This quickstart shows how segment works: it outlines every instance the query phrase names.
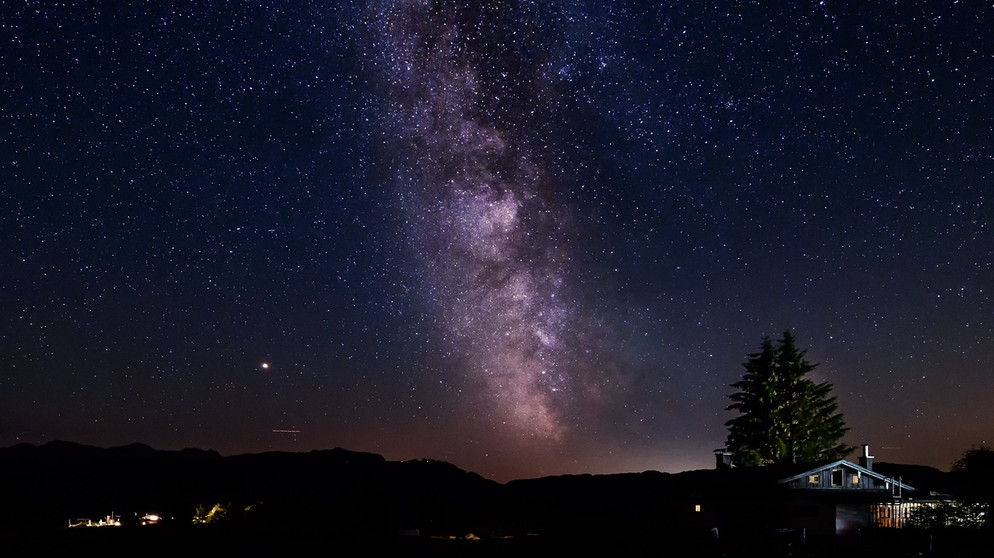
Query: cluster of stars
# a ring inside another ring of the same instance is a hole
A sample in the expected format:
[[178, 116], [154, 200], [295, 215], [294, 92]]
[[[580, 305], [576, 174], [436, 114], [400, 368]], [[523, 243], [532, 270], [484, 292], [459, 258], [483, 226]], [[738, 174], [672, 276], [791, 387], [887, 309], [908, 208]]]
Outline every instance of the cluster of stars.
[[[483, 387], [480, 404], [502, 424], [522, 433], [550, 439], [559, 439], [564, 428], [562, 404], [555, 395], [568, 390], [571, 372], [562, 367], [563, 330], [573, 325], [563, 287], [568, 255], [553, 244], [560, 233], [555, 214], [561, 210], [545, 196], [543, 170], [528, 154], [517, 128], [501, 116], [492, 119], [498, 106], [503, 115], [532, 100], [505, 96], [507, 73], [485, 76], [485, 68], [513, 65], [500, 45], [476, 46], [474, 37], [488, 22], [436, 14], [426, 5], [399, 3], [380, 14], [375, 41], [383, 45], [384, 73], [390, 117], [383, 134], [393, 137], [398, 165], [396, 187], [403, 198], [416, 265], [423, 267], [435, 309], [465, 375]], [[520, 96], [519, 86], [507, 90]]]
[[[228, 452], [344, 447], [400, 458], [438, 457], [494, 477], [707, 466], [725, 438], [729, 387], [761, 337], [790, 327], [836, 392], [856, 445], [872, 443], [882, 459], [945, 467], [964, 449], [992, 437], [989, 364], [994, 358], [994, 257], [990, 185], [994, 177], [991, 7], [968, 2], [851, 5], [846, 3], [434, 1], [422, 0], [229, 2], [219, 10], [171, 2], [84, 3], [19, 0], [0, 6], [0, 181], [5, 187], [0, 249], [0, 347], [0, 444], [65, 439], [102, 445], [142, 442], [166, 449], [194, 446]], [[273, 436], [290, 424], [300, 433]]]

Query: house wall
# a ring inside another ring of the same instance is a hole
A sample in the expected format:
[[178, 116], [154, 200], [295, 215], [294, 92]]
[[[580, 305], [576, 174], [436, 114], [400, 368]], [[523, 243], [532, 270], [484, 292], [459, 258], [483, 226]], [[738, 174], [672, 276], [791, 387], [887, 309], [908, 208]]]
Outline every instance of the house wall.
[[902, 528], [906, 526], [908, 514], [911, 508], [906, 502], [888, 502], [873, 504], [870, 509], [872, 523], [875, 527], [886, 528]]
[[790, 500], [786, 504], [786, 515], [781, 518], [779, 527], [797, 529], [803, 529], [807, 535], [829, 535], [835, 533], [835, 504], [822, 498], [813, 498], [809, 499], [802, 498]]
[[887, 484], [875, 477], [862, 474], [858, 471], [844, 467], [836, 467], [831, 469], [822, 470], [805, 477], [793, 480], [789, 484], [790, 488], [809, 489], [836, 489], [859, 490], [887, 490]]
[[871, 526], [871, 519], [870, 506], [867, 504], [837, 504], [835, 511], [835, 534], [842, 535], [854, 534]]
[[831, 498], [817, 497], [795, 498], [786, 503], [786, 514], [780, 526], [795, 529], [803, 529], [809, 535], [853, 534], [871, 526], [871, 520], [870, 505], [864, 502], [856, 502], [840, 503]]

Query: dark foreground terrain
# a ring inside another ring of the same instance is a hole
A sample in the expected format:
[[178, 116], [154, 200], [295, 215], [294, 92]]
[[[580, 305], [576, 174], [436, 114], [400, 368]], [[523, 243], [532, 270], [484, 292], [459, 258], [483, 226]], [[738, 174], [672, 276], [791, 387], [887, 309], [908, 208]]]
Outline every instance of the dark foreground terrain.
[[[994, 542], [989, 525], [972, 529], [861, 528], [846, 536], [832, 535], [836, 528], [834, 508], [807, 507], [807, 527], [799, 528], [791, 493], [775, 482], [784, 472], [764, 468], [691, 471], [671, 474], [652, 471], [612, 475], [575, 475], [497, 483], [446, 463], [428, 460], [389, 462], [380, 456], [338, 449], [300, 453], [274, 453], [225, 457], [203, 450], [158, 451], [141, 444], [105, 449], [57, 441], [46, 445], [0, 448], [0, 556], [343, 556], [421, 556], [462, 557], [512, 556], [819, 557], [994, 557]], [[956, 477], [928, 468], [902, 466], [885, 474], [902, 477], [914, 485], [970, 498], [975, 483], [957, 483]], [[69, 528], [69, 524], [118, 521], [122, 526]], [[164, 518], [158, 525], [142, 525], [142, 519], [153, 513]]]
[[816, 538], [802, 542], [776, 536], [736, 541], [693, 540], [647, 534], [642, 537], [615, 538], [608, 536], [545, 537], [541, 536], [473, 540], [410, 536], [354, 539], [324, 536], [319, 533], [246, 532], [238, 529], [185, 527], [181, 528], [155, 527], [151, 528], [108, 528], [74, 529], [8, 537], [0, 543], [0, 553], [4, 556], [77, 556], [98, 555], [104, 557], [129, 556], [154, 557], [293, 556], [363, 557], [402, 556], [464, 557], [547, 557], [554, 556], [627, 557], [812, 557], [864, 557], [910, 558], [915, 557], [960, 558], [988, 557], [992, 555], [991, 537], [979, 532], [966, 533], [880, 532], [849, 537]]

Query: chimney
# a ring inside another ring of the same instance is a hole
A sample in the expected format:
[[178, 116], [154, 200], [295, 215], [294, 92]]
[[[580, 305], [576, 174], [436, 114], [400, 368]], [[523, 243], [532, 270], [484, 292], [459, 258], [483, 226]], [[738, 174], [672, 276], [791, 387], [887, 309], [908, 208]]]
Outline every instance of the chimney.
[[731, 452], [727, 451], [724, 447], [720, 449], [714, 450], [716, 466], [714, 467], [718, 470], [725, 470], [731, 468]]
[[872, 471], [873, 460], [873, 456], [869, 455], [869, 448], [868, 444], [863, 444], [863, 455], [859, 459], [859, 465], [867, 469]]

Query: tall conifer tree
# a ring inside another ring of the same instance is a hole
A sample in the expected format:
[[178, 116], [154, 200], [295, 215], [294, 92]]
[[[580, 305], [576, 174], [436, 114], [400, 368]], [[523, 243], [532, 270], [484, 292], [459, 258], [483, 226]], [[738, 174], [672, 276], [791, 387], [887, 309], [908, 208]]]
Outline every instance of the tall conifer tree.
[[737, 411], [740, 415], [726, 422], [729, 429], [727, 448], [732, 454], [733, 463], [739, 466], [750, 466], [779, 463], [805, 463], [843, 458], [855, 448], [839, 442], [849, 429], [838, 411], [837, 398], [831, 395], [832, 386], [828, 382], [816, 383], [806, 376], [818, 366], [807, 361], [805, 357], [806, 352], [797, 348], [793, 334], [788, 329], [775, 345], [767, 336], [763, 338], [760, 352], [749, 354], [744, 366], [746, 371], [742, 379], [732, 385], [737, 391], [729, 396], [733, 403], [727, 409]]

